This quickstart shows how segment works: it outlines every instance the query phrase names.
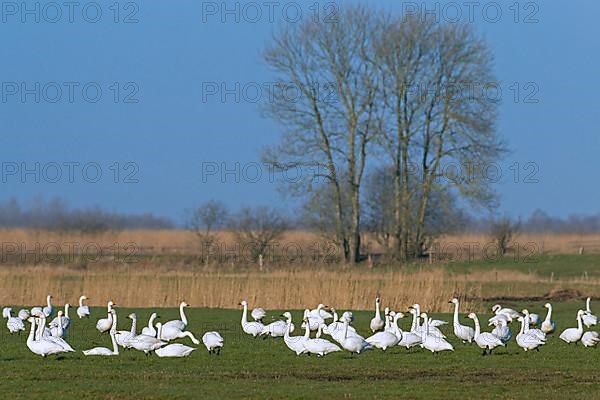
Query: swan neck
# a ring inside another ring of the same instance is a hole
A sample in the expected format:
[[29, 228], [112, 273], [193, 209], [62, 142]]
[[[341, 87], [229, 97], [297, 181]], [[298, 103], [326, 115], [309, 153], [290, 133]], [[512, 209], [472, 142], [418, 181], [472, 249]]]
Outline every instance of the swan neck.
[[589, 296], [586, 300], [586, 310], [587, 312], [591, 312], [590, 303], [591, 298], [590, 300]]
[[459, 324], [459, 316], [458, 311], [459, 305], [460, 304], [456, 303], [454, 305], [454, 325]]
[[480, 326], [479, 321], [477, 315], [474, 319], [475, 328], [474, 337], [475, 339], [479, 336], [481, 331], [480, 330]]
[[184, 308], [184, 304], [181, 304], [180, 307], [180, 314], [181, 320], [187, 327], [187, 321], [188, 323], [185, 313]]
[[110, 335], [113, 347], [113, 354], [118, 355], [119, 353], [118, 347], [115, 336], [115, 332], [112, 330], [111, 329]]
[[79, 299], [79, 306], [82, 307], [83, 307], [83, 297], [82, 295]]
[[546, 322], [550, 322], [551, 320], [552, 308], [551, 304], [548, 308], [547, 314], [545, 320]]
[[242, 320], [242, 324], [247, 324], [247, 312], [248, 308], [247, 305], [243, 305]]
[[134, 317], [132, 319], [131, 332], [130, 330], [131, 335], [135, 335], [136, 334], [137, 326], [137, 319], [138, 318]]
[[305, 325], [305, 333], [304, 338], [307, 339], [310, 337], [310, 323], [308, 319], [307, 318]]
[[581, 331], [583, 330], [582, 323], [582, 317], [578, 312], [578, 319], [577, 317], [578, 325], [578, 330]]
[[376, 306], [375, 315], [377, 319], [381, 319], [380, 308], [380, 306], [379, 302], [376, 302]]

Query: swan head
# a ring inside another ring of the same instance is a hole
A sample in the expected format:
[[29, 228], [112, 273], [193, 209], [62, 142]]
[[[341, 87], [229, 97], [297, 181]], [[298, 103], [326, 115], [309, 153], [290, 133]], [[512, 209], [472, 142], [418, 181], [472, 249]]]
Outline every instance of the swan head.
[[351, 323], [354, 319], [353, 313], [349, 311], [345, 311], [347, 312], [344, 312], [340, 320], [340, 321], [345, 322]]
[[62, 317], [63, 316], [63, 312], [62, 311], [58, 311], [57, 315], [59, 316], [57, 317]]
[[427, 319], [428, 316], [427, 313], [424, 312], [420, 314], [420, 317], [424, 319]]
[[381, 303], [381, 301], [379, 297], [376, 298], [376, 303], [379, 304]]
[[498, 304], [497, 304], [493, 306], [491, 310], [495, 313], [501, 309], [501, 306]]
[[390, 310], [389, 307], [386, 307], [384, 310], [384, 315], [386, 315], [386, 316], [390, 314]]
[[577, 315], [578, 318], [584, 315], [585, 313], [586, 312], [582, 310], [578, 310]]
[[522, 314], [527, 315], [525, 316], [529, 315], [529, 311], [527, 309], [523, 309], [522, 312]]
[[52, 299], [52, 295], [48, 294], [47, 296], [47, 300], [50, 301]]
[[247, 307], [248, 305], [247, 301], [245, 300], [242, 301], [238, 304], [242, 306], [244, 307]]
[[474, 320], [476, 318], [476, 314], [474, 313], [469, 313], [467, 317]]
[[135, 313], [132, 313], [128, 315], [128, 318], [132, 320], [135, 320], [137, 317]]
[[292, 316], [290, 312], [285, 312], [281, 315], [285, 318], [289, 320], [290, 319], [292, 319]]
[[550, 303], [546, 303], [544, 306], [544, 307], [549, 309], [550, 307], [551, 309], [551, 304]]
[[112, 307], [116, 305], [112, 300], [107, 303], [107, 307], [110, 309], [112, 309]]
[[523, 321], [524, 323], [524, 317], [520, 316], [517, 318], [518, 321], [522, 323]]
[[82, 300], [86, 300], [88, 299], [87, 296], [83, 295], [81, 296], [80, 296], [79, 300], [82, 301]]
[[317, 307], [317, 310], [321, 310], [327, 308], [327, 306], [323, 304], [319, 304]]
[[184, 301], [180, 303], [180, 307], [189, 307], [189, 304]]
[[454, 304], [458, 304], [459, 302], [460, 301], [456, 298], [453, 298], [448, 302]]

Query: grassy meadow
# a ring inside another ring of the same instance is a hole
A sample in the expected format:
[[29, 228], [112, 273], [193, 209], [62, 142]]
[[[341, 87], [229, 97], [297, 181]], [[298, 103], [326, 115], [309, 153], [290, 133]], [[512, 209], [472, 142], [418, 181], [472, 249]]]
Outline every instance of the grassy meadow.
[[[116, 357], [85, 357], [79, 351], [99, 345], [110, 346], [108, 335], [101, 336], [94, 330], [95, 321], [106, 309], [93, 309], [91, 320], [73, 320], [68, 340], [78, 352], [44, 359], [31, 353], [26, 346], [26, 335], [9, 335], [5, 329], [0, 330], [0, 398], [25, 399], [77, 398], [82, 399], [140, 399], [257, 398], [264, 399], [287, 398], [409, 398], [414, 399], [449, 398], [597, 398], [600, 388], [600, 374], [597, 367], [599, 349], [564, 344], [554, 333], [540, 352], [523, 352], [512, 339], [506, 349], [500, 349], [490, 356], [482, 357], [479, 347], [457, 343], [452, 334], [448, 335], [456, 350], [435, 355], [419, 348], [407, 349], [397, 347], [384, 352], [375, 349], [357, 356], [343, 352], [331, 354], [323, 358], [311, 356], [297, 356], [286, 347], [282, 339], [255, 339], [242, 333], [239, 322], [241, 311], [193, 308], [189, 310], [190, 328], [198, 336], [209, 330], [219, 330], [225, 339], [225, 347], [220, 356], [210, 355], [201, 346], [186, 359], [160, 359], [154, 355], [147, 357], [133, 350], [123, 351]], [[559, 330], [575, 325], [575, 311], [584, 303], [572, 301], [555, 303], [555, 319]], [[123, 318], [134, 310], [143, 324], [153, 309], [131, 309], [118, 307], [119, 329], [129, 329], [129, 322]], [[355, 325], [362, 334], [367, 335], [372, 312], [355, 312]], [[533, 312], [543, 313], [542, 302], [510, 302], [502, 305], [518, 308], [527, 307]], [[161, 321], [177, 318], [176, 308], [159, 309]], [[438, 312], [435, 317], [450, 320], [451, 314]], [[401, 311], [407, 304], [389, 304], [383, 303]], [[281, 310], [269, 311], [268, 319], [280, 315]], [[410, 321], [406, 318], [400, 321], [402, 328], [408, 329]], [[294, 319], [300, 318], [301, 311], [293, 311]], [[480, 315], [482, 320], [490, 315], [489, 311]], [[444, 332], [451, 333], [451, 327], [445, 327]]]
[[[324, 303], [341, 310], [355, 310], [357, 329], [367, 337], [375, 296], [381, 296], [383, 305], [402, 312], [415, 301], [436, 317], [450, 321], [448, 298], [460, 296], [462, 317], [474, 310], [486, 321], [493, 303], [546, 315], [542, 304], [549, 300], [555, 307], [554, 319], [560, 330], [576, 326], [575, 315], [587, 296], [593, 297], [592, 310], [600, 306], [600, 255], [593, 249], [600, 237], [569, 235], [519, 238], [535, 242], [542, 251], [535, 253], [514, 252], [502, 258], [470, 257], [441, 257], [401, 266], [377, 258], [372, 266], [364, 263], [351, 267], [329, 262], [319, 255], [311, 259], [291, 260], [281, 264], [267, 257], [264, 266], [238, 259], [206, 262], [197, 254], [193, 236], [184, 231], [128, 231], [76, 237], [40, 231], [0, 230], [3, 245], [0, 262], [0, 305], [43, 303], [47, 294], [52, 294], [56, 310], [67, 301], [74, 305], [81, 294], [87, 294], [94, 309], [91, 320], [74, 319], [67, 339], [78, 352], [44, 359], [31, 353], [26, 346], [26, 335], [10, 335], [3, 325], [0, 334], [0, 399], [44, 399], [54, 397], [88, 399], [307, 398], [557, 398], [600, 398], [600, 373], [597, 368], [599, 350], [564, 344], [555, 333], [540, 352], [524, 353], [514, 341], [491, 356], [482, 357], [479, 347], [456, 343], [451, 326], [444, 329], [457, 351], [433, 355], [422, 350], [394, 348], [383, 353], [377, 349], [355, 357], [343, 352], [320, 358], [294, 355], [280, 339], [254, 339], [241, 332], [239, 300], [270, 310], [268, 320], [278, 317], [284, 310], [292, 310], [297, 324], [302, 309]], [[198, 338], [206, 331], [218, 330], [226, 340], [221, 356], [211, 356], [201, 346], [187, 359], [163, 359], [128, 350], [113, 358], [87, 358], [79, 351], [100, 345], [110, 347], [110, 339], [97, 333], [94, 322], [106, 314], [105, 303], [110, 299], [118, 303], [119, 329], [130, 329], [126, 316], [134, 310], [138, 316], [138, 331], [145, 325], [151, 312], [157, 310], [162, 321], [178, 318], [177, 306], [182, 299], [193, 305], [189, 312], [190, 328]], [[45, 254], [42, 249], [74, 241], [110, 251], [99, 257]], [[307, 248], [320, 239], [304, 231], [286, 234], [287, 243], [300, 243]], [[455, 243], [485, 243], [485, 237], [468, 236], [442, 239], [441, 248], [453, 249]], [[122, 253], [126, 243], [135, 243], [136, 253]], [[228, 233], [222, 233], [230, 248], [234, 246]], [[401, 321], [402, 329], [409, 329], [408, 317]], [[512, 325], [515, 336], [519, 326]]]

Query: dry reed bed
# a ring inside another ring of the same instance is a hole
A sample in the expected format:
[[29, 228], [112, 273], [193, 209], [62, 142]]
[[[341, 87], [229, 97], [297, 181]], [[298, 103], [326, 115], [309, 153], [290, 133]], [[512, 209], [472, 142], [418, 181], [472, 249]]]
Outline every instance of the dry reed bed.
[[[122, 231], [87, 234], [75, 233], [63, 233], [29, 229], [0, 229], [0, 243], [13, 243], [24, 244], [29, 250], [37, 244], [56, 243], [78, 243], [82, 247], [87, 243], [93, 243], [105, 247], [117, 245], [123, 246], [133, 242], [138, 248], [171, 249], [180, 249], [186, 251], [198, 251], [199, 245], [193, 233], [183, 230], [126, 230]], [[527, 247], [523, 254], [538, 254], [542, 251], [546, 253], [576, 254], [583, 245], [585, 251], [600, 252], [600, 235], [594, 234], [520, 234], [515, 241], [522, 247]], [[464, 249], [473, 248], [475, 243], [481, 248], [491, 244], [489, 236], [479, 234], [446, 235], [436, 240], [439, 251], [452, 255], [458, 246]], [[293, 243], [304, 249], [311, 249], [319, 242], [323, 248], [326, 241], [316, 233], [298, 230], [287, 232], [281, 240], [281, 245]], [[223, 231], [218, 234], [218, 240], [225, 250], [235, 249], [235, 235], [231, 232]], [[370, 252], [377, 252], [381, 250], [374, 239], [365, 234], [363, 242]], [[535, 248], [529, 245], [535, 243]]]
[[478, 309], [481, 296], [480, 284], [464, 277], [454, 277], [440, 270], [411, 273], [396, 272], [378, 273], [312, 271], [259, 273], [251, 272], [242, 274], [230, 273], [168, 271], [155, 269], [145, 270], [114, 267], [101, 271], [79, 271], [61, 268], [28, 267], [24, 268], [5, 268], [0, 270], [0, 304], [11, 304], [28, 305], [40, 303], [48, 293], [53, 294], [56, 304], [67, 302], [75, 303], [78, 297], [84, 293], [90, 298], [90, 305], [102, 306], [110, 298], [122, 306], [135, 307], [175, 307], [183, 298], [195, 307], [236, 308], [240, 300], [246, 299], [252, 304], [271, 309], [298, 309], [313, 307], [322, 302], [343, 309], [372, 309], [374, 298], [380, 296], [385, 299], [385, 304], [401, 310], [418, 300], [425, 310], [449, 312], [448, 299], [455, 295], [462, 297], [465, 310]]

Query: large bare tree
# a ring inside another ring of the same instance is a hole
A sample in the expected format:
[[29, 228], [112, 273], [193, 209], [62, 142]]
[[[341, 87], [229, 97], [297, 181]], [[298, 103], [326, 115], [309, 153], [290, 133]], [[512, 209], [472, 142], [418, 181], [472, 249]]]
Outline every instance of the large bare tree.
[[285, 169], [301, 167], [315, 172], [297, 186], [303, 195], [313, 179], [322, 178], [333, 195], [332, 206], [335, 210], [336, 236], [348, 262], [356, 262], [360, 256], [361, 186], [368, 160], [376, 154], [383, 154], [387, 164], [392, 166], [394, 199], [393, 204], [395, 248], [399, 258], [404, 259], [421, 254], [426, 239], [431, 197], [438, 184], [480, 205], [487, 205], [495, 198], [489, 182], [480, 174], [446, 176], [441, 172], [453, 162], [461, 166], [478, 165], [483, 168], [502, 154], [503, 147], [495, 132], [497, 103], [484, 89], [499, 87], [492, 71], [492, 57], [485, 43], [466, 24], [451, 24], [420, 16], [399, 16], [371, 11], [360, 6], [349, 6], [341, 10], [335, 23], [311, 20], [285, 27], [275, 35], [265, 54], [266, 61], [275, 71], [280, 88], [292, 87], [300, 94], [291, 101], [286, 91], [276, 91], [266, 106], [268, 114], [283, 124], [285, 131], [282, 142], [265, 153], [265, 160]]
[[[371, 12], [359, 7], [350, 7], [340, 13], [335, 23], [311, 19], [299, 24], [288, 25], [275, 35], [271, 44], [265, 51], [265, 60], [276, 72], [278, 87], [283, 89], [275, 91], [266, 108], [269, 115], [282, 122], [285, 128], [285, 134], [281, 145], [268, 150], [265, 155], [265, 161], [283, 169], [301, 168], [306, 178], [302, 183], [309, 184], [320, 178], [325, 180], [333, 194], [336, 217], [335, 237], [342, 248], [347, 262], [358, 262], [360, 255], [360, 189], [367, 160], [368, 147], [375, 133], [376, 109], [375, 104], [377, 76], [374, 64], [366, 61], [373, 58], [374, 45], [371, 41], [375, 20]], [[344, 207], [344, 187], [349, 190], [350, 208]], [[288, 88], [299, 94], [291, 99]]]

